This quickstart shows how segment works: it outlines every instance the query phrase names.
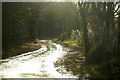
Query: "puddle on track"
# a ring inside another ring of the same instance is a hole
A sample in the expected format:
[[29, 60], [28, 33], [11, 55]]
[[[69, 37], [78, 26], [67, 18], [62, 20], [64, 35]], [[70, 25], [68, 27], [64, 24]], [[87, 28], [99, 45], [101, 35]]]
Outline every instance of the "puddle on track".
[[[62, 74], [56, 71], [56, 68], [54, 66], [54, 62], [58, 60], [60, 58], [67, 54], [68, 53], [64, 51], [62, 46], [58, 44], [54, 43], [51, 42], [51, 40], [48, 44], [50, 45], [50, 49], [51, 50], [47, 51], [47, 48], [48, 47], [44, 46], [38, 50], [32, 52], [24, 53], [20, 55], [10, 58], [3, 60], [4, 61], [0, 66], [0, 78], [76, 78], [78, 77], [74, 76], [70, 73]], [[53, 46], [55, 47], [52, 47]]]

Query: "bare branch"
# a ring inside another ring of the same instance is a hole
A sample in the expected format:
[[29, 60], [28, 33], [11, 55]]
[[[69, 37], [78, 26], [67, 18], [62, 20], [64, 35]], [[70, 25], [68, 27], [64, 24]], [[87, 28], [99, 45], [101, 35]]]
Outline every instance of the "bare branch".
[[85, 12], [88, 10], [90, 3], [86, 3]]
[[120, 3], [120, 0], [118, 3], [117, 1], [114, 5], [114, 7]]
[[[74, 12], [77, 14], [80, 12], [78, 10], [77, 12], [75, 8], [72, 4], [74, 3], [71, 3], [71, 6]], [[77, 7], [77, 6], [76, 5], [76, 7]]]
[[119, 4], [117, 8], [114, 12], [114, 13], [118, 12], [118, 11], [120, 8]]

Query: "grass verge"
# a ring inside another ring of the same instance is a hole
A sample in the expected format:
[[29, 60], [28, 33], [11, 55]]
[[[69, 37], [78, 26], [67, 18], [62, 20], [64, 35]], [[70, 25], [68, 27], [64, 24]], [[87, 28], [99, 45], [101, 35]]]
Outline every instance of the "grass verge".
[[66, 40], [66, 41], [61, 42], [63, 41], [56, 41], [59, 43], [63, 45], [66, 45], [64, 46], [69, 48], [67, 49], [71, 49], [73, 50], [69, 50], [67, 55], [66, 55], [62, 58], [61, 58], [57, 61], [54, 63], [55, 67], [60, 67], [56, 70], [59, 72], [63, 74], [64, 74], [64, 70], [61, 69], [66, 69], [66, 71], [71, 72], [74, 74], [72, 75], [79, 76], [83, 76], [84, 72], [84, 70], [82, 73], [82, 69], [83, 67], [82, 66], [84, 63], [85, 62], [84, 51], [83, 47], [78, 44], [77, 41], [70, 40]]
[[6, 49], [2, 51], [2, 59], [4, 59], [18, 55], [24, 53], [32, 51], [37, 50], [41, 48], [41, 43], [38, 43], [39, 40], [36, 41], [27, 43], [25, 43], [22, 45], [15, 47], [9, 48], [11, 49]]

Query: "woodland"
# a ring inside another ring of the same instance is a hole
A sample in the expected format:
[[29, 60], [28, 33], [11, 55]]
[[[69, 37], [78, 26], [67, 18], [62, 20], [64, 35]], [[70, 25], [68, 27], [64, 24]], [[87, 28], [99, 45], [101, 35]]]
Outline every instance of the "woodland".
[[22, 45], [27, 42], [31, 42], [37, 39], [43, 40], [44, 39], [56, 39], [62, 43], [68, 44], [67, 45], [78, 49], [82, 49], [84, 54], [85, 60], [84, 64], [79, 64], [82, 66], [77, 70], [81, 73], [82, 72], [86, 72], [90, 74], [87, 74], [93, 77], [116, 78], [120, 78], [120, 2], [3, 2], [2, 5], [2, 43], [3, 57], [5, 53], [5, 51], [21, 45]]

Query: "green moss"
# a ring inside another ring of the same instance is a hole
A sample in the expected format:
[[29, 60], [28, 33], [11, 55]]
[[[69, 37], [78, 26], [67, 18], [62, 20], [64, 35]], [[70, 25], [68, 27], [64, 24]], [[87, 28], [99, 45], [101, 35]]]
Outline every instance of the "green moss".
[[66, 40], [68, 41], [63, 41], [62, 43], [67, 45], [71, 47], [79, 48], [83, 48], [83, 46], [78, 43], [78, 42], [74, 40], [75, 41], [71, 40]]
[[79, 70], [81, 65], [76, 65], [77, 70]]
[[77, 43], [75, 42], [77, 41], [73, 41], [69, 40], [70, 41], [64, 41], [63, 44], [66, 44], [71, 47], [78, 47]]
[[22, 46], [20, 47], [22, 48], [28, 48], [28, 46], [24, 45]]
[[84, 75], [86, 76], [85, 77], [91, 78], [90, 77], [92, 76], [88, 73]]

